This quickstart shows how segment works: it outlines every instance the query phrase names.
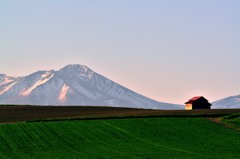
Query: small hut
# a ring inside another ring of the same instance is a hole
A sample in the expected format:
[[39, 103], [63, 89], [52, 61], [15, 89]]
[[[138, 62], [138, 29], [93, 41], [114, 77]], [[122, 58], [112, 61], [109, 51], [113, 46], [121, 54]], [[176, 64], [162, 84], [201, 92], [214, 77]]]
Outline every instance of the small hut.
[[208, 101], [207, 99], [202, 96], [196, 96], [188, 100], [185, 104], [186, 104], [185, 107], [186, 110], [199, 109], [211, 109], [210, 107], [211, 105]]

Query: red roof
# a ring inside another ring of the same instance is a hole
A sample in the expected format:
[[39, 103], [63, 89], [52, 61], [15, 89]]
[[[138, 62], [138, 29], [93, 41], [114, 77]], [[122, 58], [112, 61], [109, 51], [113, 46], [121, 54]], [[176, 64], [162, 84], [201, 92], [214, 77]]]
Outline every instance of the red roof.
[[196, 96], [188, 100], [185, 104], [192, 103], [203, 97], [204, 96]]

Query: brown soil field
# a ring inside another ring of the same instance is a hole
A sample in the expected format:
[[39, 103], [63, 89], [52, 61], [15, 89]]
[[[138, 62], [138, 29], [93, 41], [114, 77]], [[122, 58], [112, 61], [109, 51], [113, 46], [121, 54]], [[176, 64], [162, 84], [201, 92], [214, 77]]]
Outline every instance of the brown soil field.
[[111, 119], [115, 118], [148, 117], [187, 117], [191, 116], [192, 117], [217, 117], [231, 114], [240, 113], [240, 109], [222, 109], [200, 110], [157, 110], [139, 109], [127, 108], [105, 107], [83, 106], [12, 106], [0, 106], [0, 123], [10, 123], [31, 121], [58, 120], [63, 120], [70, 119], [68, 120], [83, 119], [105, 119], [109, 118]]

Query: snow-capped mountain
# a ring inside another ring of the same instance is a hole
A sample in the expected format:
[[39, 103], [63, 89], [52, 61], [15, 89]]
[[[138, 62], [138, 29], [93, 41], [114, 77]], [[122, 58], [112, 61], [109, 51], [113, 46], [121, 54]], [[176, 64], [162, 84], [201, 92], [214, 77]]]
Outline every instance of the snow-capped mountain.
[[240, 108], [240, 95], [235, 95], [237, 96], [232, 96], [219, 100], [216, 101], [212, 103], [212, 108], [219, 109], [234, 108]]
[[77, 105], [100, 106], [107, 106], [130, 107], [136, 108], [159, 109], [181, 109], [180, 105], [177, 105], [159, 102], [143, 96], [128, 89], [118, 84], [95, 72], [86, 66], [82, 65], [68, 65], [57, 71], [52, 70], [50, 71], [39, 71], [24, 77], [10, 77], [4, 74], [0, 74], [0, 104], [19, 104], [42, 105]]

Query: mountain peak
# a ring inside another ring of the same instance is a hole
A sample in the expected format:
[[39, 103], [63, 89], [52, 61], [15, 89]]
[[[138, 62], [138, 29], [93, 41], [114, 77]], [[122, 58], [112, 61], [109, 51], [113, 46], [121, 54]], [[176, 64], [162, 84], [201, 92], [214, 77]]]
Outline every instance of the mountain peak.
[[76, 75], [74, 76], [88, 77], [90, 80], [95, 72], [86, 66], [85, 65], [75, 64], [69, 64], [71, 65], [67, 65], [60, 69], [59, 72], [61, 74], [62, 74], [72, 77], [70, 76]]
[[68, 69], [73, 70], [80, 69], [84, 67], [88, 67], [87, 66], [79, 64], [71, 64], [67, 65], [60, 69], [61, 70], [70, 70]]
[[78, 64], [70, 64], [72, 65], [67, 65], [59, 70], [55, 71], [54, 70], [48, 71], [38, 71], [27, 76], [19, 78], [15, 78], [4, 76], [0, 79], [0, 103], [7, 104], [20, 104], [43, 105], [75, 105], [104, 106], [132, 107], [136, 108], [159, 109], [179, 109], [179, 106], [155, 101], [134, 92], [118, 84], [95, 72], [86, 66]]

